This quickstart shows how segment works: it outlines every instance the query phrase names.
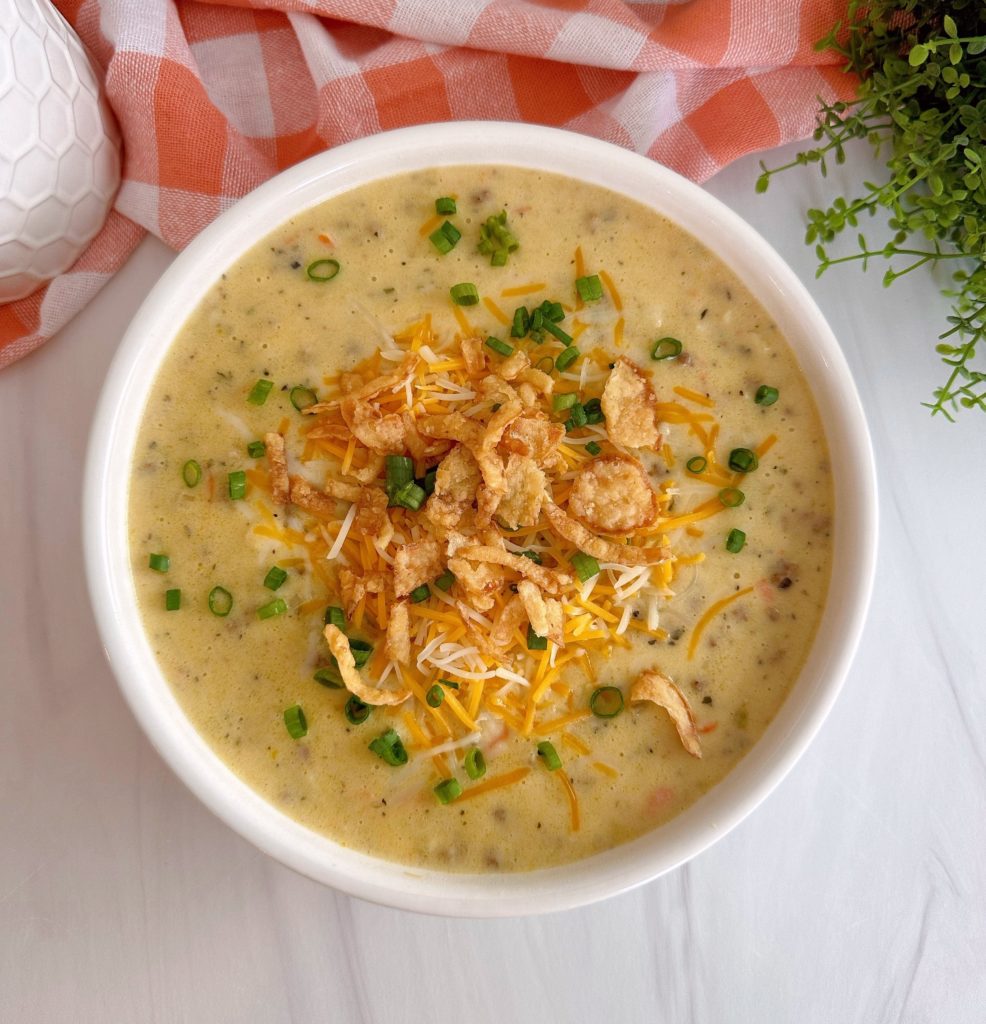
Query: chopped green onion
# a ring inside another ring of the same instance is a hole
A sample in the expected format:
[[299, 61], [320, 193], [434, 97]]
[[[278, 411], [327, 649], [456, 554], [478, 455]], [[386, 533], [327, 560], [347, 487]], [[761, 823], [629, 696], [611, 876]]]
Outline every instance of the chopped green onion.
[[447, 570], [434, 580], [434, 585], [444, 592], [448, 592], [455, 582], [456, 576], [449, 570]]
[[501, 355], [506, 357], [512, 355], [514, 351], [514, 347], [503, 341], [494, 337], [488, 337], [485, 342], [486, 346]]
[[373, 651], [373, 645], [366, 641], [358, 639], [349, 639], [349, 647], [354, 659], [355, 667], [360, 670], [368, 663]]
[[337, 260], [330, 258], [326, 258], [313, 261], [306, 269], [307, 277], [311, 280], [317, 282], [326, 282], [331, 280], [337, 276], [340, 270], [340, 264]]
[[563, 372], [577, 360], [581, 354], [579, 349], [576, 346], [572, 345], [563, 350], [555, 359], [555, 369], [559, 372]]
[[745, 496], [744, 492], [736, 488], [728, 487], [719, 491], [718, 497], [722, 505], [729, 508], [739, 507], [745, 500]]
[[539, 565], [543, 564], [543, 560], [539, 552], [529, 549], [520, 553], [522, 556], [527, 558]]
[[602, 450], [600, 445], [596, 441], [592, 441], [585, 445], [585, 451], [594, 456], [599, 455]]
[[686, 469], [693, 474], [698, 474], [704, 472], [708, 464], [707, 459], [703, 456], [695, 456], [687, 460], [686, 465]]
[[194, 460], [187, 460], [182, 467], [182, 477], [185, 484], [190, 488], [194, 487], [200, 482], [202, 474], [201, 468], [198, 462]]
[[247, 446], [247, 452], [249, 456], [256, 459], [264, 456], [266, 452], [266, 446], [264, 442], [258, 440], [249, 443]]
[[301, 411], [317, 403], [317, 395], [310, 387], [298, 385], [292, 388], [289, 395], [291, 403], [297, 411]]
[[239, 500], [245, 498], [247, 487], [246, 475], [244, 471], [235, 471], [228, 474], [228, 491], [230, 500]]
[[517, 338], [523, 338], [527, 335], [530, 328], [530, 317], [527, 309], [524, 305], [514, 310], [511, 332], [511, 336]]
[[779, 389], [765, 385], [761, 385], [758, 389], [755, 395], [755, 400], [756, 404], [766, 407], [774, 404], [779, 398]]
[[392, 498], [392, 504], [416, 511], [420, 509], [426, 498], [425, 490], [412, 480], [397, 489]]
[[432, 467], [426, 471], [425, 475], [420, 485], [424, 491], [426, 495], [430, 495], [434, 493], [437, 476], [437, 467]]
[[583, 427], [588, 424], [588, 417], [584, 406], [580, 403], [575, 403], [570, 410], [570, 419], [574, 427], [578, 428]]
[[540, 339], [543, 326], [544, 314], [542, 309], [539, 307], [534, 309], [531, 315], [529, 329], [530, 333], [538, 339]]
[[287, 612], [288, 607], [285, 601], [281, 598], [277, 598], [267, 604], [258, 608], [257, 614], [260, 619], [264, 620], [281, 615]]
[[348, 700], [345, 706], [344, 711], [345, 717], [351, 724], [358, 725], [364, 723], [370, 716], [373, 709], [372, 705], [366, 704], [353, 694]]
[[549, 741], [540, 741], [537, 746], [537, 750], [538, 756], [542, 758], [546, 768], [550, 771], [554, 771], [562, 766], [562, 762], [553, 744]]
[[329, 606], [324, 613], [323, 622], [327, 625], [331, 624], [344, 631], [346, 626], [346, 619], [345, 614], [342, 608], [338, 606]]
[[456, 202], [454, 198], [450, 197], [441, 197], [435, 200], [436, 213], [440, 215], [454, 215], [457, 211]]
[[224, 617], [228, 616], [233, 606], [233, 598], [230, 592], [221, 586], [216, 586], [210, 592], [208, 596], [208, 607], [213, 614], [219, 617]]
[[286, 709], [283, 714], [284, 723], [290, 736], [296, 740], [302, 738], [307, 735], [308, 729], [306, 717], [303, 710], [300, 705], [295, 705]]
[[576, 288], [581, 299], [586, 302], [600, 300], [603, 295], [603, 290], [601, 281], [598, 275], [591, 275], [575, 279]]
[[428, 584], [423, 584], [411, 590], [409, 596], [412, 603], [421, 603], [429, 599], [430, 595], [430, 589]]
[[616, 716], [624, 709], [624, 698], [620, 689], [614, 686], [604, 686], [595, 690], [590, 697], [589, 706], [594, 715], [601, 718], [611, 718]]
[[725, 543], [726, 550], [732, 553], [739, 553], [744, 547], [746, 540], [746, 535], [744, 531], [735, 528], [730, 530]]
[[388, 455], [385, 460], [386, 490], [392, 504], [396, 492], [402, 487], [414, 481], [414, 468], [413, 461], [410, 457], [395, 455]]
[[735, 472], [748, 473], [753, 471], [758, 468], [759, 463], [756, 453], [749, 449], [745, 448], [736, 448], [731, 451], [729, 457], [728, 462], [729, 468]]
[[549, 375], [555, 368], [555, 360], [550, 356], [545, 355], [540, 358], [535, 365], [534, 368], [539, 370]]
[[601, 398], [593, 398], [584, 403], [584, 406], [588, 424], [596, 424], [604, 421], [605, 417], [601, 407]]
[[539, 651], [547, 649], [548, 639], [546, 636], [542, 637], [537, 634], [532, 626], [529, 624], [527, 628], [527, 649], [532, 651], [537, 650]]
[[167, 611], [174, 611], [180, 609], [181, 601], [181, 589], [168, 589], [165, 594], [165, 607]]
[[440, 254], [444, 255], [451, 251], [454, 247], [455, 243], [451, 241], [441, 226], [429, 235], [429, 239]]
[[330, 689], [341, 689], [345, 687], [338, 669], [338, 665], [334, 658], [332, 665], [320, 667], [314, 672], [313, 677], [314, 681]]
[[564, 307], [558, 302], [554, 302], [550, 300], [544, 300], [539, 307], [544, 319], [554, 323], [561, 321], [565, 318], [565, 314]]
[[470, 306], [478, 304], [479, 300], [479, 294], [475, 284], [468, 282], [464, 282], [453, 285], [450, 290], [450, 295], [454, 303], [460, 306]]
[[488, 217], [480, 228], [480, 238], [478, 249], [483, 255], [490, 255], [492, 265], [497, 266], [506, 265], [509, 252], [515, 251], [519, 246], [519, 242], [507, 226], [506, 209], [497, 214]]
[[593, 556], [580, 552], [576, 552], [570, 557], [570, 561], [578, 576], [581, 582], [585, 582], [601, 572], [598, 560]]
[[213, 614], [220, 617], [224, 617], [228, 616], [233, 606], [233, 598], [230, 592], [221, 586], [216, 586], [210, 592], [208, 596], [208, 607]]
[[165, 573], [169, 571], [170, 567], [170, 559], [168, 555], [162, 554], [157, 554], [151, 553], [148, 562], [150, 568], [155, 571], [161, 573]]
[[681, 354], [683, 347], [681, 341], [672, 337], [665, 337], [656, 341], [653, 346], [651, 352], [652, 359], [656, 361], [664, 360], [677, 357]]
[[477, 747], [472, 747], [467, 753], [464, 760], [464, 765], [467, 776], [472, 780], [480, 779], [486, 772], [486, 763], [485, 758], [481, 750]]
[[502, 407], [502, 403], [497, 402], [491, 405], [491, 412], [496, 412]]
[[449, 221], [445, 221], [440, 227], [428, 237], [440, 254], [444, 255], [451, 251], [461, 238], [461, 232], [453, 225]]
[[553, 322], [546, 318], [543, 322], [543, 329], [551, 334], [560, 341], [567, 346], [571, 346], [573, 341], [572, 336], [567, 333]]
[[285, 582], [288, 576], [287, 572], [278, 566], [273, 566], [267, 573], [263, 582], [263, 586], [275, 592]]
[[445, 694], [443, 689], [440, 685], [435, 684], [426, 692], [426, 703], [433, 708], [439, 708], [444, 701]]
[[555, 411], [560, 411], [573, 407], [578, 401], [578, 395], [575, 391], [568, 393], [561, 393], [552, 395], [552, 406]]
[[407, 763], [408, 755], [401, 739], [394, 729], [388, 729], [369, 744], [369, 749], [391, 766], [398, 766]]
[[452, 802], [460, 796], [462, 792], [461, 784], [454, 778], [450, 778], [442, 781], [434, 787], [434, 792], [438, 800], [441, 804], [446, 805]]
[[264, 405], [273, 387], [273, 381], [262, 378], [256, 381], [247, 397], [247, 402], [254, 405], [259, 406]]

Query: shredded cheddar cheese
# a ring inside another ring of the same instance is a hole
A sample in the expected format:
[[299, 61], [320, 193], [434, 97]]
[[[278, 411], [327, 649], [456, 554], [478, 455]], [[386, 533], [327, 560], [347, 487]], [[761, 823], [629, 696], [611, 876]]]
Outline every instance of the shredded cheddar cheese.
[[[366, 670], [380, 690], [399, 689], [408, 700], [392, 713], [403, 726], [411, 753], [442, 779], [451, 779], [470, 746], [485, 744], [491, 722], [506, 733], [535, 738], [557, 736], [573, 757], [592, 758], [592, 749], [576, 731], [589, 716], [586, 685], [597, 683], [595, 663], [637, 640], [668, 641], [655, 610], [672, 596], [680, 568], [702, 564], [707, 555], [691, 543], [705, 535], [695, 524], [726, 511], [718, 493], [671, 514], [679, 482], [671, 478], [647, 486], [656, 510], [625, 534], [597, 535], [572, 518], [578, 480], [584, 486], [601, 456], [629, 459], [609, 435], [610, 415], [563, 433], [550, 395], [577, 390], [579, 402], [605, 407], [615, 356], [596, 346], [553, 377], [547, 391], [534, 369], [542, 353], [559, 354], [557, 343], [547, 337], [529, 350], [517, 344], [501, 362], [476, 333], [461, 306], [449, 304], [461, 334], [441, 338], [427, 315], [349, 374], [325, 379], [331, 395], [300, 421], [281, 421], [281, 436], [296, 439], [300, 461], [329, 466], [326, 500], [339, 493], [335, 515], [309, 514], [300, 531], [273, 514], [269, 473], [260, 467], [249, 469], [254, 534], [285, 546], [284, 564], [310, 568], [312, 589], [325, 591], [298, 606], [304, 614], [318, 615], [327, 603], [345, 605], [350, 628], [369, 634], [375, 649]], [[707, 460], [702, 472], [680, 475], [719, 490], [738, 480], [717, 462], [719, 427], [713, 398], [676, 385], [678, 400], [653, 402], [657, 451], [670, 471], [677, 461], [665, 428], [679, 427], [696, 439]], [[431, 468], [433, 494], [412, 508], [382, 490], [386, 451], [410, 450], [416, 482]], [[501, 484], [493, 513], [469, 535], [460, 534], [462, 515], [478, 521], [489, 491], [518, 458], [544, 493]], [[459, 801], [520, 783], [532, 769], [524, 766], [465, 786]], [[687, 657], [691, 658], [712, 618], [753, 588], [748, 587], [708, 607], [692, 629]], [[566, 771], [555, 772], [568, 804], [571, 831], [582, 827], [578, 793]], [[587, 579], [575, 578], [572, 559], [581, 553], [595, 559], [599, 570]], [[460, 498], [444, 475], [458, 450], [464, 482]], [[501, 298], [532, 296], [547, 286], [533, 281], [501, 290]], [[610, 273], [598, 271], [615, 313], [622, 314], [623, 302]], [[491, 297], [483, 297], [482, 307], [504, 327], [512, 318]], [[611, 320], [613, 347], [623, 345], [625, 322], [621, 314]], [[553, 431], [552, 448], [541, 457], [523, 456]], [[551, 502], [573, 525], [564, 529], [544, 511]], [[611, 780], [620, 773], [604, 761], [585, 762]], [[398, 613], [407, 633], [395, 645], [390, 625]], [[577, 340], [591, 324], [573, 317], [567, 326]], [[586, 273], [581, 246], [573, 258], [578, 277]], [[419, 228], [426, 236], [443, 221], [436, 215]], [[762, 456], [778, 441], [772, 434], [755, 449]], [[445, 571], [452, 574], [452, 587], [435, 585]], [[512, 523], [498, 518], [503, 507], [511, 508]], [[538, 554], [528, 565], [520, 553]], [[518, 424], [533, 433], [511, 433]]]

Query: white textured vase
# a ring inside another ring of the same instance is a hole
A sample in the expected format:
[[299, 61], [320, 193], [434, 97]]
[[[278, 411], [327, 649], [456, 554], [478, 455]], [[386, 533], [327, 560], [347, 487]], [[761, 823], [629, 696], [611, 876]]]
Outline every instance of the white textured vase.
[[22, 298], [72, 265], [103, 225], [121, 177], [117, 127], [101, 93], [99, 79], [78, 37], [47, 0], [0, 0], [0, 302]]

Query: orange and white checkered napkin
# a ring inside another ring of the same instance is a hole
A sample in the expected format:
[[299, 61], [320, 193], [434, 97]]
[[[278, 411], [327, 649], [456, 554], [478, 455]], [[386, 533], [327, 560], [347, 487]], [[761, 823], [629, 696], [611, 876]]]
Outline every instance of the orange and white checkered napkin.
[[457, 119], [523, 120], [584, 132], [638, 151], [700, 182], [737, 157], [811, 134], [819, 96], [850, 98], [856, 85], [831, 54], [815, 53], [813, 45], [845, 11], [846, 0], [339, 0], [55, 0], [106, 73], [106, 90], [125, 139], [123, 181], [112, 214], [101, 233], [72, 268], [37, 293], [0, 308], [0, 368], [35, 349], [72, 318], [119, 268], [148, 230], [178, 250], [231, 203], [283, 168], [334, 145], [396, 126]]

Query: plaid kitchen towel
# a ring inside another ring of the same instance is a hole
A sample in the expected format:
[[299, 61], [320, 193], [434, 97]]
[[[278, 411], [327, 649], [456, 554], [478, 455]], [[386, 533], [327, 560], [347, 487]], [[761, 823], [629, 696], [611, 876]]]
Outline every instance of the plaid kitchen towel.
[[857, 85], [832, 53], [815, 53], [813, 45], [845, 11], [846, 0], [273, 0], [55, 0], [105, 73], [106, 94], [119, 122], [124, 146], [123, 180], [113, 211], [101, 233], [70, 270], [27, 298], [0, 307], [0, 368], [41, 345], [74, 316], [125, 261], [147, 230], [179, 250], [219, 213], [276, 172], [321, 150], [385, 129], [425, 122], [461, 119], [504, 119], [558, 126], [600, 137], [648, 156], [700, 182], [740, 155], [807, 136], [814, 129], [817, 99], [851, 98]]

